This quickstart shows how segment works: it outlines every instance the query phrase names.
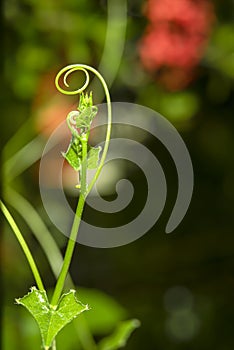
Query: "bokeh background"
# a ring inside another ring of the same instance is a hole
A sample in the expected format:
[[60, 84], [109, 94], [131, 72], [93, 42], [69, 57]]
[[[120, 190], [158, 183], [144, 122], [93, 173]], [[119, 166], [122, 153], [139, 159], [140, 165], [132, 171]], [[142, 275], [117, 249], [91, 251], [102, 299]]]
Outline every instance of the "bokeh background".
[[[84, 323], [86, 328], [78, 333], [71, 325], [58, 336], [58, 349], [69, 350], [81, 349], [91, 350], [93, 345], [83, 345], [82, 334], [90, 338], [92, 333], [96, 341], [111, 332], [120, 320], [135, 317], [141, 321], [141, 326], [131, 337], [125, 349], [169, 350], [198, 349], [204, 350], [215, 349], [230, 350], [234, 344], [234, 243], [233, 230], [234, 184], [233, 139], [234, 127], [233, 115], [234, 99], [234, 4], [232, 0], [173, 0], [119, 0], [66, 0], [6, 0], [2, 5], [1, 29], [2, 33], [1, 113], [2, 183], [3, 195], [33, 251], [48, 288], [54, 287], [55, 279], [46, 257], [29, 224], [35, 210], [42, 218], [63, 253], [67, 239], [54, 228], [43, 209], [38, 189], [38, 170], [40, 156], [47, 138], [77, 102], [77, 98], [61, 96], [54, 88], [54, 76], [65, 64], [80, 63], [89, 64], [100, 70], [108, 83], [113, 101], [138, 103], [158, 111], [176, 127], [185, 141], [192, 159], [195, 177], [194, 194], [188, 213], [174, 233], [165, 235], [165, 226], [175, 199], [177, 190], [176, 171], [170, 156], [159, 142], [144, 134], [144, 142], [155, 154], [162, 164], [168, 183], [168, 201], [162, 216], [152, 229], [139, 240], [126, 246], [110, 249], [98, 249], [77, 245], [71, 269], [71, 273], [81, 299], [94, 307]], [[36, 324], [24, 310], [14, 304], [14, 298], [24, 295], [34, 282], [24, 257], [8, 226], [4, 225], [1, 245], [3, 286], [2, 349], [7, 350], [40, 349], [40, 338]], [[120, 163], [123, 175], [131, 180], [135, 187], [135, 203], [118, 215], [117, 220], [125, 223], [141, 209], [147, 193], [144, 177], [140, 169]], [[94, 212], [86, 207], [85, 216], [111, 226], [112, 216]], [[103, 101], [102, 89], [94, 79], [91, 86], [96, 104]], [[117, 196], [113, 189], [105, 196], [109, 201]], [[50, 248], [49, 241], [44, 244]]]

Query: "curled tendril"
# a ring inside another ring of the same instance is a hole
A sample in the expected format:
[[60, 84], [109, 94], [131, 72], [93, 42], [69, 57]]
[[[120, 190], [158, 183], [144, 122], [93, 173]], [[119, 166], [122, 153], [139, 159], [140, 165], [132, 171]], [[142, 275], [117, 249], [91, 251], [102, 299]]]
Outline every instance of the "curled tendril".
[[[107, 153], [109, 147], [111, 132], [112, 113], [111, 106], [111, 101], [109, 91], [106, 82], [102, 76], [97, 70], [90, 66], [82, 64], [75, 64], [73, 65], [69, 65], [60, 70], [55, 79], [55, 85], [58, 90], [62, 93], [66, 95], [70, 95], [81, 94], [88, 86], [90, 81], [89, 72], [95, 74], [100, 81], [103, 87], [106, 96], [108, 120], [106, 134], [105, 142], [102, 155], [100, 161], [99, 165], [96, 172], [87, 189], [86, 196], [88, 195], [96, 181], [101, 171], [104, 164]], [[70, 91], [64, 90], [59, 84], [59, 80], [64, 73], [63, 82], [66, 87], [70, 87], [67, 81], [68, 76], [75, 71], [82, 71], [85, 73], [86, 79], [82, 87], [76, 90]], [[72, 121], [69, 119], [70, 123]], [[71, 127], [73, 130], [72, 126]]]
[[66, 122], [67, 120], [67, 124], [72, 134], [73, 135], [78, 136], [78, 134], [76, 126], [76, 122], [75, 118], [79, 116], [80, 112], [78, 111], [72, 111], [67, 115]]
[[[62, 93], [68, 95], [73, 95], [82, 93], [86, 88], [89, 84], [90, 80], [89, 73], [87, 70], [87, 69], [80, 65], [69, 65], [71, 66], [67, 66], [60, 70], [55, 79], [55, 84], [57, 89]], [[69, 84], [67, 83], [67, 79], [69, 75], [76, 71], [82, 71], [85, 73], [85, 77], [86, 79], [82, 87], [76, 90], [71, 91], [67, 90], [62, 89], [59, 83], [60, 78], [64, 73], [63, 82], [66, 87], [69, 87]]]

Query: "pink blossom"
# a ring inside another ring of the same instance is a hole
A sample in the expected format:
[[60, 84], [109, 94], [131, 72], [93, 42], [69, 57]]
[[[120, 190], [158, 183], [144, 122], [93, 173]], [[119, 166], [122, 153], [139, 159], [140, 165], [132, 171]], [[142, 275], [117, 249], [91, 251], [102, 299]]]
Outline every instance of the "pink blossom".
[[149, 20], [148, 25], [139, 45], [139, 51], [141, 62], [146, 69], [151, 72], [156, 72], [166, 67], [168, 73], [168, 70], [184, 71], [193, 75], [193, 71], [200, 61], [202, 57], [209, 38], [214, 17], [214, 12], [211, 3], [207, 0], [148, 0], [146, 11], [146, 15]]

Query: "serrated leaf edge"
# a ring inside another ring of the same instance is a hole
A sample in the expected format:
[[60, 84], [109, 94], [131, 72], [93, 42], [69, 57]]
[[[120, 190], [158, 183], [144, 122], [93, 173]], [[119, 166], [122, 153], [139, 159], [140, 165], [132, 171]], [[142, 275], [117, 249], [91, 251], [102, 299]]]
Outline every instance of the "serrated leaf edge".
[[[85, 306], [85, 310], [83, 311], [87, 311], [91, 309], [88, 304], [84, 304], [80, 301], [78, 300], [76, 296], [77, 292], [76, 290], [72, 289], [70, 289], [69, 292], [65, 293], [64, 292], [59, 300], [58, 305], [57, 304], [55, 309], [50, 303], [50, 306], [52, 310], [57, 310], [57, 306], [58, 307], [60, 303], [63, 298], [71, 293], [73, 294], [74, 298], [77, 303], [83, 305], [81, 306]], [[73, 317], [75, 318], [78, 316]]]
[[[82, 312], [90, 310], [89, 306], [88, 304], [84, 304], [78, 300], [75, 294], [76, 294], [76, 290], [72, 289], [68, 292], [63, 294], [60, 299], [57, 306], [55, 308], [50, 305], [51, 310], [54, 310], [56, 312], [59, 307], [60, 304], [63, 298], [67, 296], [72, 293], [74, 298], [77, 303], [84, 307], [86, 308], [73, 317], [71, 319], [66, 325], [70, 323], [79, 316]], [[50, 345], [46, 345], [45, 343], [45, 350], [48, 350], [50, 348], [51, 344]], [[52, 342], [57, 335], [62, 329], [61, 329], [54, 335]], [[49, 330], [49, 327], [48, 328]], [[48, 333], [47, 334], [48, 336]]]
[[32, 287], [31, 287], [29, 292], [22, 297], [20, 298], [15, 298], [15, 301], [17, 305], [23, 305], [25, 307], [22, 303], [21, 300], [25, 298], [31, 294], [35, 291], [39, 292], [43, 292], [45, 296], [46, 300], [48, 303], [50, 305], [48, 301], [47, 295], [45, 290], [42, 291], [41, 289], [41, 291], [39, 290], [34, 286]]

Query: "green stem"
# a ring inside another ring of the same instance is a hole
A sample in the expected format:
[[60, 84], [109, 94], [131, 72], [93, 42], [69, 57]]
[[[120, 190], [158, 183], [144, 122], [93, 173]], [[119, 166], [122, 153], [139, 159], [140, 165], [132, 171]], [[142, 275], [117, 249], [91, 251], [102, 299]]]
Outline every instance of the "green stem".
[[85, 198], [83, 194], [80, 194], [80, 195], [72, 227], [71, 232], [66, 251], [62, 268], [57, 281], [56, 285], [51, 302], [51, 305], [55, 307], [57, 305], [62, 292], [66, 277], [68, 272], [72, 257], [74, 249], [76, 242], [76, 240], [75, 240], [77, 236], [83, 210], [85, 202]]
[[39, 290], [44, 290], [44, 288], [40, 275], [33, 257], [27, 244], [23, 237], [23, 236], [12, 216], [6, 207], [0, 199], [0, 201], [1, 209], [4, 215], [12, 229], [19, 243], [20, 244], [27, 259], [33, 274]]
[[83, 135], [81, 138], [82, 148], [82, 158], [81, 175], [81, 193], [83, 193], [86, 198], [87, 184], [87, 141], [88, 143], [87, 135]]
[[[7, 198], [7, 202], [15, 209], [16, 209], [28, 225], [35, 236], [39, 242], [45, 253], [47, 257], [53, 272], [56, 278], [58, 277], [63, 261], [62, 255], [54, 239], [43, 221], [37, 211], [27, 200], [13, 189], [8, 187], [5, 191], [5, 195]], [[95, 343], [91, 332], [87, 324], [87, 322], [83, 314], [80, 314], [76, 320], [76, 324], [74, 326], [79, 338], [80, 342], [84, 350], [94, 350], [97, 348]], [[68, 287], [75, 289], [75, 286], [68, 272], [66, 281]]]
[[[80, 93], [88, 86], [89, 81], [89, 77], [88, 70], [95, 74], [99, 79], [104, 89], [106, 97], [108, 113], [108, 120], [105, 143], [101, 159], [99, 165], [95, 174], [87, 189], [86, 171], [87, 173], [87, 138], [82, 140], [82, 156], [81, 179], [81, 187], [80, 194], [74, 219], [66, 251], [65, 253], [63, 265], [57, 281], [51, 302], [52, 307], [56, 308], [63, 290], [64, 285], [65, 281], [71, 262], [74, 250], [82, 215], [86, 198], [88, 194], [91, 190], [97, 179], [101, 171], [104, 164], [110, 142], [112, 114], [111, 109], [111, 101], [109, 91], [106, 83], [104, 79], [99, 72], [90, 66], [78, 64], [79, 65], [70, 65], [62, 69], [57, 75], [55, 81], [56, 86], [59, 91], [65, 94], [71, 95], [75, 94]], [[86, 80], [84, 84], [80, 89], [73, 91], [67, 91], [61, 88], [59, 84], [59, 80], [61, 76], [65, 73], [64, 78], [64, 82], [65, 86], [68, 86], [66, 79], [67, 79], [68, 75], [76, 70], [80, 70], [84, 72], [86, 76]]]
[[[88, 187], [86, 194], [88, 195], [96, 181], [101, 171], [104, 164], [107, 153], [109, 147], [111, 132], [112, 115], [111, 102], [110, 94], [106, 83], [104, 79], [100, 73], [94, 68], [87, 65], [79, 64], [73, 64], [75, 65], [70, 65], [63, 68], [57, 75], [55, 80], [55, 84], [58, 90], [63, 94], [72, 95], [83, 92], [87, 86], [89, 82], [89, 78], [87, 70], [88, 70], [95, 74], [100, 81], [103, 87], [105, 93], [107, 105], [107, 127], [105, 143], [101, 159], [99, 165], [95, 174], [93, 178]], [[72, 91], [67, 91], [60, 87], [59, 82], [60, 77], [65, 73], [64, 78], [64, 84], [68, 87], [67, 81], [66, 80], [69, 74], [78, 70], [80, 70], [84, 72], [86, 76], [86, 80], [83, 86], [79, 89]]]
[[79, 199], [71, 231], [64, 259], [64, 262], [61, 271], [59, 275], [51, 302], [51, 306], [54, 307], [57, 305], [63, 289], [65, 281], [71, 262], [75, 246], [82, 215], [84, 207], [86, 195], [87, 187], [86, 179], [87, 165], [87, 138], [82, 138], [82, 156], [81, 179], [81, 187]]
[[52, 350], [56, 350], [56, 340], [54, 338], [52, 345]]

